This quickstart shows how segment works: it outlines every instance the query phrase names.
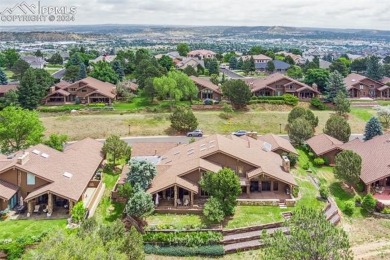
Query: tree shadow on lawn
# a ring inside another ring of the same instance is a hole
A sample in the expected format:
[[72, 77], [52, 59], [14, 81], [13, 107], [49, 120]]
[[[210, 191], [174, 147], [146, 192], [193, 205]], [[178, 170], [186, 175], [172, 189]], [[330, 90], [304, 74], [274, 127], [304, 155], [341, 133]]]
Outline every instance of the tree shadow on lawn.
[[124, 203], [114, 202], [113, 201], [112, 206], [111, 204], [107, 210], [110, 212], [105, 218], [105, 220], [109, 222], [112, 222], [118, 219], [121, 219], [124, 211], [125, 205]]

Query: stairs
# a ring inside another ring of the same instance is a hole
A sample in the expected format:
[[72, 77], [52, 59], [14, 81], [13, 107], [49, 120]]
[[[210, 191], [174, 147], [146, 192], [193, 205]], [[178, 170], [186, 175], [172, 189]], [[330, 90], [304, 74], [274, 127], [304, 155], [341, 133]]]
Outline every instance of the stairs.
[[368, 99], [360, 99], [356, 100], [356, 99], [351, 102], [351, 107], [374, 107], [379, 105], [376, 100]]
[[334, 200], [330, 198], [328, 199], [329, 203], [326, 207], [324, 211], [326, 218], [331, 224], [336, 225], [341, 221], [341, 217], [339, 213], [338, 208]]
[[287, 207], [285, 203], [284, 202], [280, 202], [279, 204], [279, 208], [286, 209]]
[[274, 223], [272, 226], [268, 225], [232, 230], [228, 230], [223, 232], [224, 237], [221, 242], [224, 248], [226, 254], [233, 253], [241, 251], [257, 249], [263, 247], [265, 243], [260, 239], [264, 232], [270, 235], [279, 230], [283, 232], [284, 234], [288, 234], [288, 228], [283, 226], [282, 227], [282, 223], [278, 223], [275, 225]]

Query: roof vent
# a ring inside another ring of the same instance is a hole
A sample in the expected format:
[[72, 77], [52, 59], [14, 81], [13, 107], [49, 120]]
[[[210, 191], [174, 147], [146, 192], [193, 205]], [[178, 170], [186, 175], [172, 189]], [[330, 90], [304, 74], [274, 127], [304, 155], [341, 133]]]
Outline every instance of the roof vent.
[[173, 154], [176, 155], [180, 154], [180, 151], [178, 151]]
[[44, 153], [42, 153], [41, 156], [45, 158], [48, 158], [50, 156], [48, 154]]
[[214, 148], [216, 146], [214, 145], [210, 145], [209, 148]]
[[270, 143], [264, 142], [262, 149], [263, 151], [270, 152], [272, 149], [272, 145]]
[[203, 147], [207, 144], [201, 144], [200, 147]]
[[209, 142], [210, 144], [215, 142], [215, 140], [212, 140]]
[[73, 174], [68, 172], [64, 172], [63, 176], [68, 178], [72, 178]]
[[207, 149], [208, 148], [203, 147], [205, 148], [201, 148], [200, 151], [203, 151]]
[[355, 79], [350, 80], [353, 82], [354, 82], [357, 80]]
[[11, 154], [7, 156], [7, 159], [12, 159], [17, 155], [15, 154]]
[[41, 152], [38, 150], [35, 149], [31, 152], [37, 155], [40, 155]]

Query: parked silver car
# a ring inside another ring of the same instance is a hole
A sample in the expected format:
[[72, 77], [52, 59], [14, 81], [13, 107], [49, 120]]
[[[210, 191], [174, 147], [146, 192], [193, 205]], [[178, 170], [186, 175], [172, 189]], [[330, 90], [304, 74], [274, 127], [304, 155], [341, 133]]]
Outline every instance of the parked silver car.
[[187, 137], [202, 137], [203, 135], [203, 134], [202, 130], [198, 129], [196, 129], [196, 130], [188, 132], [187, 135]]

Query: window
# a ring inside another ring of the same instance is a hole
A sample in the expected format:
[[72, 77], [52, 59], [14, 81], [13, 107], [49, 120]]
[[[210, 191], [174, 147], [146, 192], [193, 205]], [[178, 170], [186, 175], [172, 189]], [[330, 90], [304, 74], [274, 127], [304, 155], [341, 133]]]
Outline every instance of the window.
[[82, 89], [81, 92], [87, 92], [87, 89]]
[[27, 173], [27, 185], [35, 185], [35, 175], [31, 174], [32, 173]]

